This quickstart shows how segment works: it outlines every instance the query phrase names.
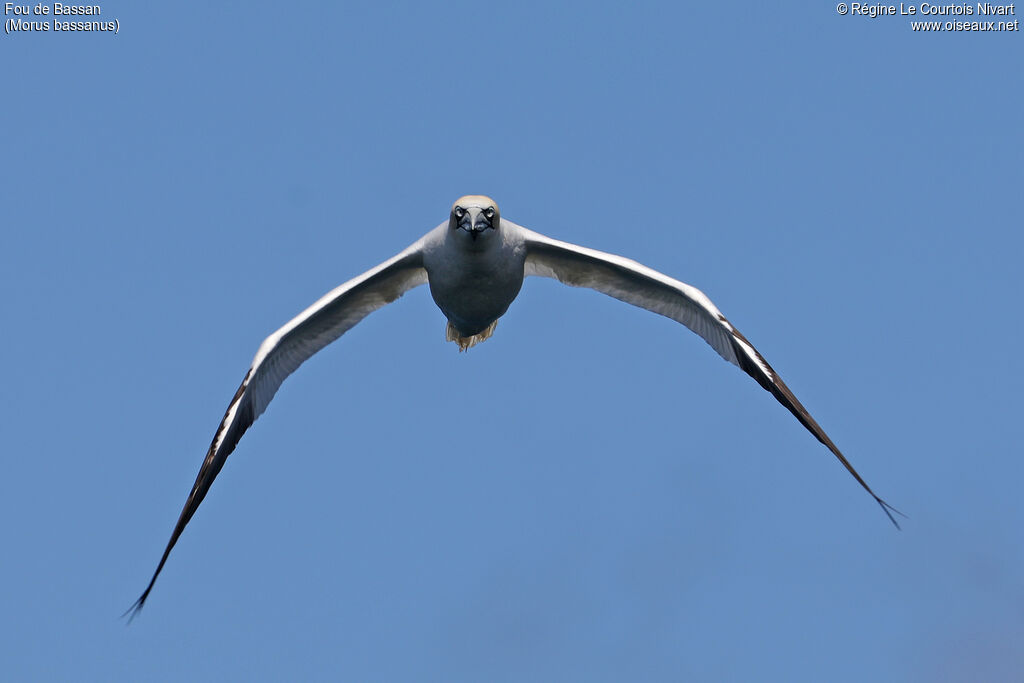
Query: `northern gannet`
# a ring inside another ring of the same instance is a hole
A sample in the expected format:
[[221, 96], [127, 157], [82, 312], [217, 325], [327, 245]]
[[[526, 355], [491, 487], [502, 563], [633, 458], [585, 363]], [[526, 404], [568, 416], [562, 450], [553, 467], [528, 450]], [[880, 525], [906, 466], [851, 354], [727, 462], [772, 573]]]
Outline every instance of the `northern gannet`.
[[527, 275], [549, 277], [571, 286], [587, 287], [679, 322], [703, 338], [719, 354], [751, 376], [795, 416], [834, 455], [899, 528], [892, 513], [901, 514], [876, 495], [758, 351], [700, 290], [624, 257], [614, 255], [552, 239], [502, 218], [497, 204], [487, 196], [467, 195], [454, 202], [448, 219], [391, 259], [335, 288], [263, 341], [224, 415], [168, 543], [148, 586], [129, 611], [134, 616], [145, 602], [174, 545], [247, 428], [262, 414], [284, 380], [310, 357], [345, 333], [370, 313], [399, 298], [410, 289], [427, 283], [434, 301], [447, 318], [446, 337], [463, 351], [492, 336], [497, 322], [517, 296]]

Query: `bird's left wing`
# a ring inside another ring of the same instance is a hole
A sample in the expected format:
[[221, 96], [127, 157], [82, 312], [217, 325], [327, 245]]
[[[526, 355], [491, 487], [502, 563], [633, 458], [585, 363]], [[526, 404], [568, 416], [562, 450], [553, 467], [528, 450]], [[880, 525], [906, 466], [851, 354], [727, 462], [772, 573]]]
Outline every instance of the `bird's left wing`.
[[662, 315], [681, 323], [700, 336], [725, 359], [739, 367], [752, 377], [784, 406], [822, 443], [830, 450], [868, 493], [877, 501], [893, 523], [899, 528], [892, 514], [897, 511], [876, 495], [773, 369], [754, 347], [724, 316], [702, 291], [627, 258], [552, 239], [516, 225], [521, 232], [526, 251], [525, 274], [554, 278], [568, 285], [591, 288], [620, 300]]
[[146, 589], [129, 611], [134, 616], [145, 602], [174, 545], [207, 493], [213, 481], [247, 429], [262, 414], [284, 380], [311, 356], [335, 340], [372, 312], [393, 301], [412, 288], [427, 282], [427, 275], [423, 265], [423, 239], [389, 260], [334, 289], [270, 336], [261, 344], [243, 381], [230, 403], [217, 431], [157, 568]]

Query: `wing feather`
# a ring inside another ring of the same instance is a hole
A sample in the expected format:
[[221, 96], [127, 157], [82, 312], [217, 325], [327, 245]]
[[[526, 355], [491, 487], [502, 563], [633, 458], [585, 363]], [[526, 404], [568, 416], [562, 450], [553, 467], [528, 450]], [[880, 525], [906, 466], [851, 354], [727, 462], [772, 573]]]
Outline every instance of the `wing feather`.
[[895, 526], [899, 527], [892, 513], [901, 514], [877, 495], [873, 491], [759, 352], [725, 317], [704, 293], [693, 287], [629, 259], [549, 238], [521, 227], [526, 249], [525, 274], [553, 278], [572, 286], [591, 288], [620, 300], [662, 315], [683, 324], [701, 337], [726, 360], [738, 366], [768, 391], [798, 419], [800, 423], [831, 451], [856, 480], [878, 503]]
[[396, 256], [331, 291], [267, 338], [260, 346], [246, 375], [227, 408], [159, 563], [146, 589], [128, 612], [133, 617], [144, 605], [173, 547], [207, 493], [212, 483], [244, 433], [265, 410], [284, 380], [315, 353], [335, 340], [372, 312], [393, 301], [409, 290], [428, 281], [423, 265], [422, 239]]

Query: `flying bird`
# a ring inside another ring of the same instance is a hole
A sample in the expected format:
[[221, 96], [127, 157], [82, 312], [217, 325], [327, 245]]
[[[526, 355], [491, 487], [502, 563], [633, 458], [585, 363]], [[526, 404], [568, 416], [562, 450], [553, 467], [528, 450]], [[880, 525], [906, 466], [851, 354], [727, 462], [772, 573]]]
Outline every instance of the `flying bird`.
[[373, 312], [420, 285], [428, 284], [433, 300], [447, 319], [446, 337], [463, 351], [491, 337], [496, 325], [520, 291], [526, 275], [549, 277], [571, 286], [588, 287], [625, 302], [678, 321], [700, 336], [721, 356], [746, 372], [793, 414], [834, 455], [899, 528], [892, 513], [902, 514], [876, 495], [755, 347], [730, 323], [702, 291], [626, 258], [552, 239], [502, 218], [497, 204], [487, 196], [467, 195], [454, 202], [448, 219], [394, 257], [335, 288], [263, 341], [220, 423], [182, 511], [149, 584], [128, 612], [133, 616], [143, 607], [172, 549], [244, 433], [265, 410], [284, 380], [311, 356], [335, 340]]

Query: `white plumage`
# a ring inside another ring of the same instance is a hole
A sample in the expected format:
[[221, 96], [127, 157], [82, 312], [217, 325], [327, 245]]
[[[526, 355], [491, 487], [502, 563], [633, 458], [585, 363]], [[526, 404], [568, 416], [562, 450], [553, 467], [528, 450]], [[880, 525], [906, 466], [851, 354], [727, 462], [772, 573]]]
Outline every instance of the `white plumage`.
[[267, 338], [259, 348], [244, 379], [219, 426], [195, 482], [152, 579], [130, 612], [136, 613], [145, 602], [172, 549], [228, 457], [248, 427], [262, 414], [285, 379], [310, 357], [353, 327], [363, 318], [417, 286], [428, 283], [435, 302], [448, 319], [446, 337], [464, 350], [487, 339], [521, 288], [525, 276], [550, 277], [572, 286], [586, 287], [675, 320], [702, 337], [722, 357], [741, 368], [778, 399], [818, 440], [825, 444], [894, 522], [893, 509], [874, 493], [765, 360], [700, 290], [624, 257], [613, 255], [546, 237], [502, 218], [496, 203], [486, 196], [468, 195], [456, 201], [447, 220], [394, 257], [335, 288]]

